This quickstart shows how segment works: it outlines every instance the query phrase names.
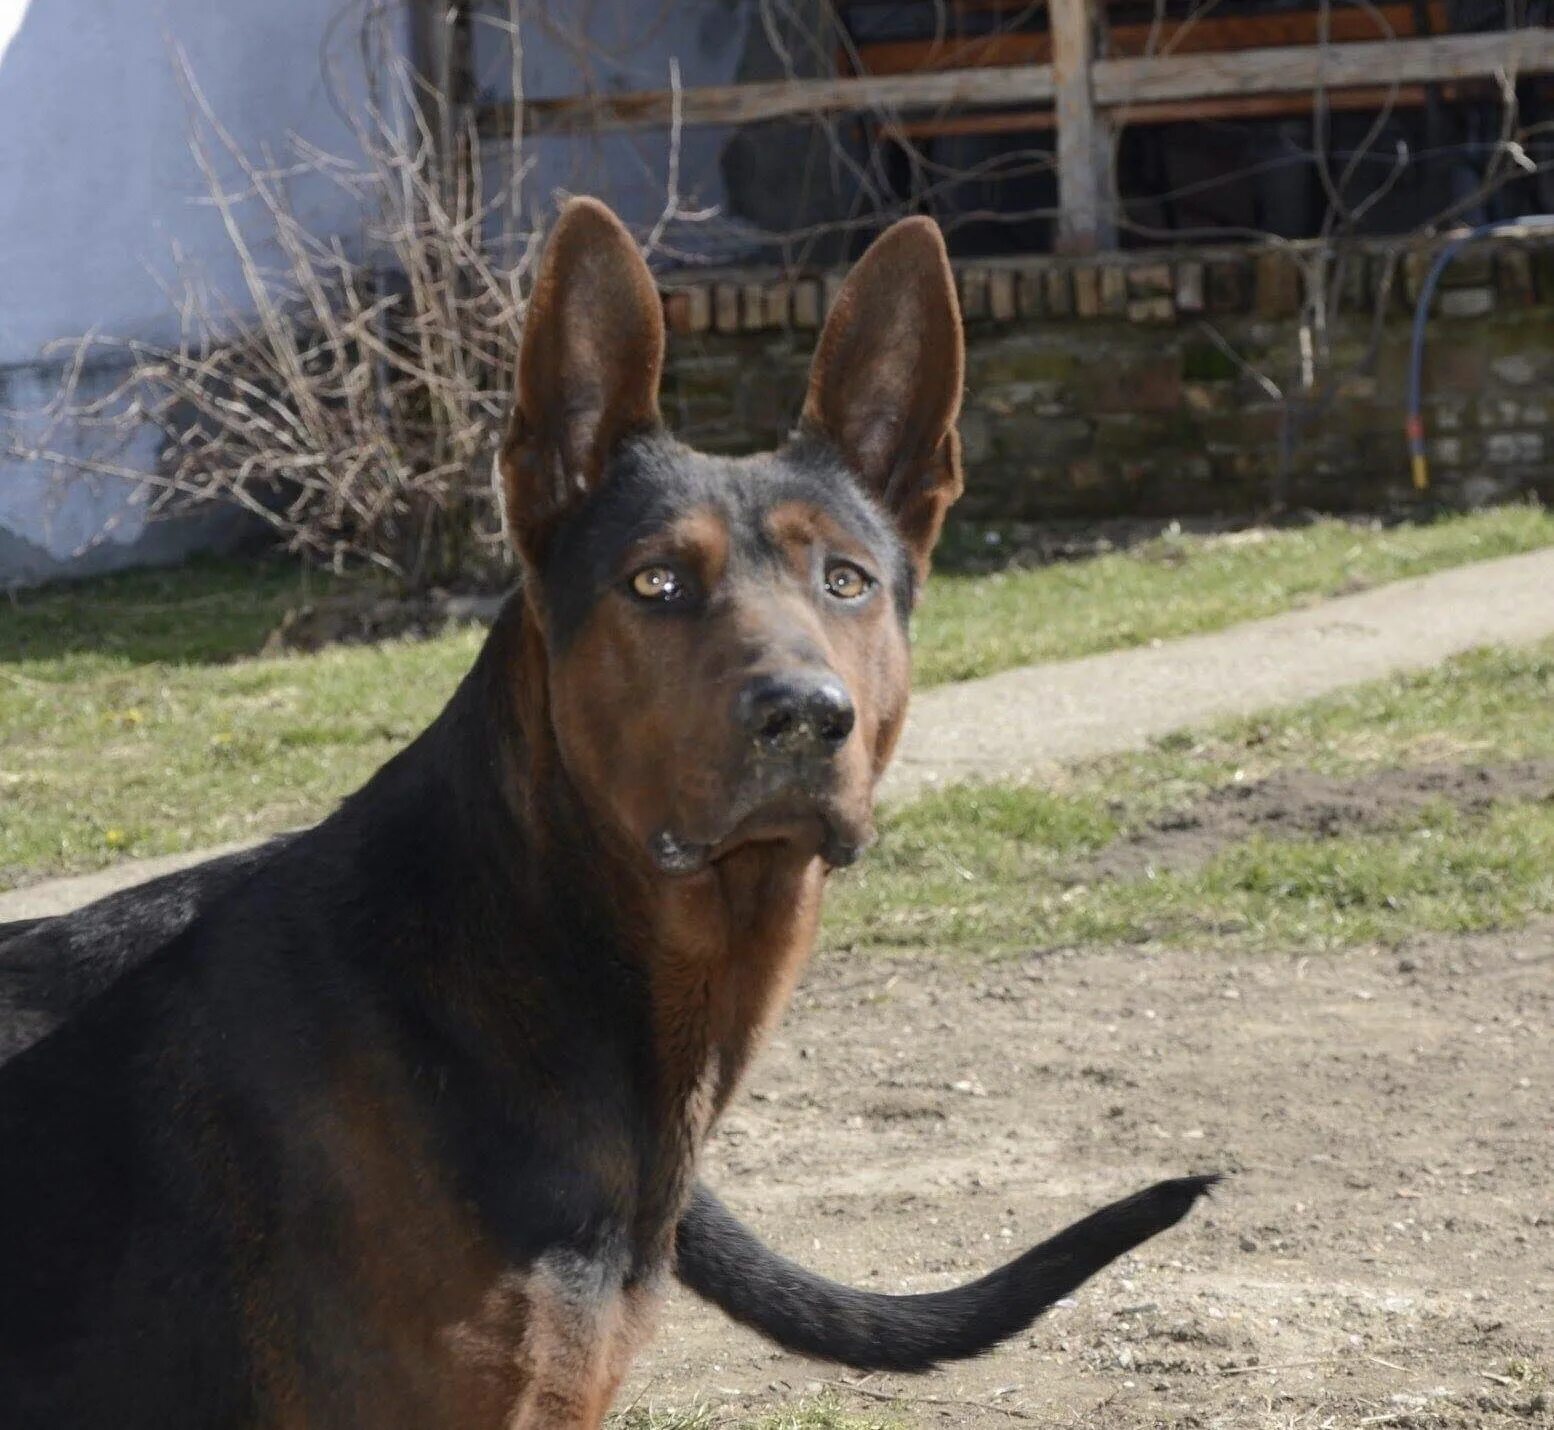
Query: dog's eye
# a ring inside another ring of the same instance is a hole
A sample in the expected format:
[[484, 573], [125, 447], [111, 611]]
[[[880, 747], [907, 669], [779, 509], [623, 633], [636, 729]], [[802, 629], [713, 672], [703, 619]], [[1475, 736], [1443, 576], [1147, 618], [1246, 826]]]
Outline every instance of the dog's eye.
[[645, 601], [665, 603], [677, 600], [684, 594], [684, 584], [673, 568], [661, 564], [641, 568], [630, 579], [630, 585], [635, 595]]
[[837, 560], [826, 567], [825, 586], [828, 593], [840, 600], [857, 600], [866, 594], [874, 584], [873, 579], [852, 563]]

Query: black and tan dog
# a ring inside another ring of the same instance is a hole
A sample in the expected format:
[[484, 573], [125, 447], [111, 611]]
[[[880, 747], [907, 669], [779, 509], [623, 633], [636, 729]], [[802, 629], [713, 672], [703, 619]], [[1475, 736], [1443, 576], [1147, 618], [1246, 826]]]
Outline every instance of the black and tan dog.
[[664, 343], [658, 296], [625, 231], [599, 204], [574, 202], [558, 222], [532, 300], [501, 479], [524, 578], [469, 675], [433, 726], [317, 828], [12, 937], [0, 954], [31, 1040], [0, 1069], [0, 1422], [9, 1430], [200, 1427], [597, 1427], [671, 1276], [787, 1347], [859, 1366], [915, 1369], [987, 1349], [1114, 1258], [1181, 1218], [1211, 1179], [1169, 1181], [1102, 1210], [972, 1286], [914, 1298], [851, 1291], [817, 1278], [765, 1249], [695, 1182], [698, 1151], [811, 950], [826, 875], [870, 843], [873, 789], [901, 729], [908, 691], [907, 621], [945, 512], [961, 488], [955, 435], [963, 359], [953, 286], [937, 230], [912, 220], [882, 236], [851, 274], [823, 331], [798, 432], [779, 453], [735, 461], [696, 455], [662, 430], [656, 398]]

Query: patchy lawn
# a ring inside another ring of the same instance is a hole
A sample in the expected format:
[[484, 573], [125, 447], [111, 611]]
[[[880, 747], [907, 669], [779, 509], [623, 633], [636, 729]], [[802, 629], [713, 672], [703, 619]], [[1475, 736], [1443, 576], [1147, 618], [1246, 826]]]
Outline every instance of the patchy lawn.
[[738, 1427], [742, 1430], [901, 1430], [902, 1423], [898, 1418], [846, 1413], [832, 1399], [823, 1397], [776, 1410], [757, 1411], [752, 1417], [736, 1409], [704, 1407], [689, 1411], [660, 1411], [640, 1406], [620, 1412], [610, 1418], [611, 1430], [722, 1430], [726, 1427]]
[[1306, 950], [1398, 942], [1420, 932], [1468, 932], [1515, 925], [1554, 906], [1554, 643], [1528, 650], [1472, 652], [1430, 672], [1371, 684], [1285, 712], [1234, 722], [1201, 735], [1173, 737], [1149, 751], [1081, 765], [1045, 787], [962, 786], [918, 800], [887, 818], [881, 845], [859, 868], [839, 878], [828, 908], [828, 941], [849, 945], [1013, 953], [1079, 944], [1156, 942], [1237, 948]]
[[480, 632], [464, 631], [425, 643], [335, 648], [313, 656], [241, 661], [223, 665], [131, 661], [87, 654], [47, 662], [0, 665], [0, 798], [7, 809], [0, 830], [0, 887], [47, 873], [99, 867], [119, 856], [165, 853], [267, 833], [316, 819], [422, 729], [443, 703], [480, 648]]
[[[464, 629], [433, 638], [257, 660], [265, 638], [289, 606], [337, 588], [338, 583], [285, 566], [201, 563], [181, 571], [120, 576], [0, 603], [0, 886], [269, 832], [318, 817], [429, 721], [473, 658], [480, 634]], [[1320, 596], [1473, 560], [1554, 544], [1554, 518], [1535, 507], [1511, 507], [1419, 525], [1385, 528], [1325, 522], [1303, 528], [1208, 537], [1171, 536], [1091, 560], [976, 575], [942, 572], [931, 586], [915, 630], [919, 686], [986, 673], [1027, 661], [1064, 658], [1194, 632], [1273, 612]]]

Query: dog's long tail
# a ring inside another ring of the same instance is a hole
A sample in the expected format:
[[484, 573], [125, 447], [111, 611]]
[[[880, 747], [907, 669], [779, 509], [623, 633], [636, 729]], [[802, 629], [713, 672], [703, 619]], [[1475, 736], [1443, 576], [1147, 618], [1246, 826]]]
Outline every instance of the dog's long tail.
[[810, 1272], [767, 1248], [704, 1186], [698, 1185], [678, 1226], [676, 1274], [690, 1290], [789, 1351], [863, 1370], [918, 1372], [942, 1362], [977, 1355], [1030, 1325], [1043, 1311], [1121, 1255], [1178, 1222], [1220, 1178], [1199, 1176], [1163, 1181], [1093, 1213], [975, 1282], [944, 1291], [913, 1295], [894, 1295], [847, 1288]]

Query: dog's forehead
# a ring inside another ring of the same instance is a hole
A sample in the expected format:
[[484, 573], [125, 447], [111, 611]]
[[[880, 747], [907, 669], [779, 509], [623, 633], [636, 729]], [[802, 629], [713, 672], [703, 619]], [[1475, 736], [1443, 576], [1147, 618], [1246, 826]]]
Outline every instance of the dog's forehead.
[[865, 545], [877, 546], [884, 557], [896, 545], [890, 527], [852, 481], [837, 457], [819, 444], [796, 443], [774, 452], [744, 457], [711, 456], [672, 442], [648, 441], [623, 451], [613, 494], [623, 510], [630, 509], [633, 525], [645, 533], [670, 525], [690, 511], [705, 511], [726, 524], [731, 539], [759, 546], [770, 534], [770, 517], [779, 510], [808, 507]]
[[605, 482], [559, 538], [555, 551], [573, 580], [584, 574], [609, 580], [636, 546], [681, 525], [688, 514], [699, 513], [722, 525], [734, 555], [758, 556], [771, 545], [774, 514], [799, 509], [816, 513], [823, 528], [843, 533], [892, 570], [900, 558], [900, 544], [888, 522], [851, 480], [838, 458], [819, 445], [796, 443], [778, 451], [745, 457], [724, 457], [699, 452], [668, 439], [656, 436], [625, 445], [615, 456]]

